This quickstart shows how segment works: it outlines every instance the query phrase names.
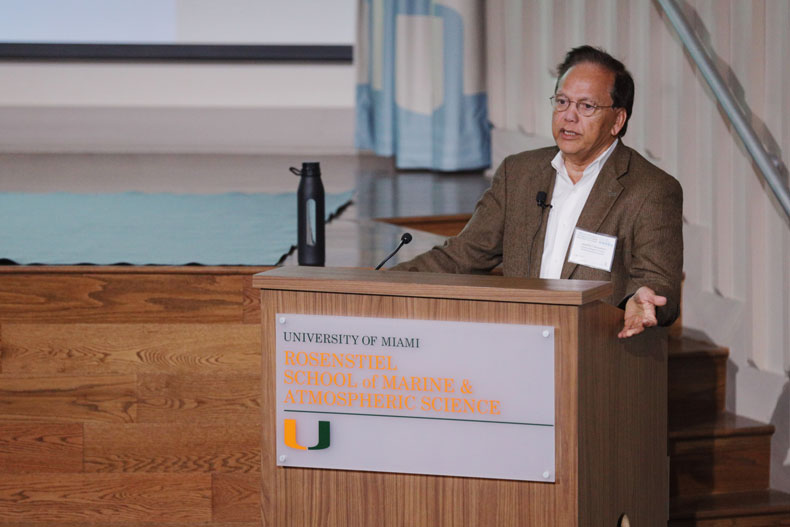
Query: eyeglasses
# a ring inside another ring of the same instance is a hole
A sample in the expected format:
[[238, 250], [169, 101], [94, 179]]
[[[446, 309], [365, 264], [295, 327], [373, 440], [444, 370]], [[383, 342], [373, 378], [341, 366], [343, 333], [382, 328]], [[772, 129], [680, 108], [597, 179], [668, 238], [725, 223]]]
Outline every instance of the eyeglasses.
[[607, 106], [602, 106], [582, 101], [573, 101], [563, 95], [555, 96], [550, 97], [551, 104], [555, 112], [564, 112], [569, 108], [571, 103], [574, 103], [579, 114], [585, 117], [592, 117], [598, 109], [607, 108], [613, 108], [613, 105]]

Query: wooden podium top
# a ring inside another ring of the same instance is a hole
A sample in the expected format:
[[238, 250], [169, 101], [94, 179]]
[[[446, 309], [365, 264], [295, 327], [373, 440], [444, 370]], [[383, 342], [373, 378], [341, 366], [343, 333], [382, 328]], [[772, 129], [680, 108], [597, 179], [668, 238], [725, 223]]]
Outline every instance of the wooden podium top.
[[610, 282], [597, 281], [532, 279], [483, 275], [471, 275], [385, 271], [353, 268], [297, 267], [282, 267], [254, 275], [253, 287], [261, 289], [366, 294], [393, 296], [405, 296], [549, 304], [581, 305], [605, 298], [613, 293]]

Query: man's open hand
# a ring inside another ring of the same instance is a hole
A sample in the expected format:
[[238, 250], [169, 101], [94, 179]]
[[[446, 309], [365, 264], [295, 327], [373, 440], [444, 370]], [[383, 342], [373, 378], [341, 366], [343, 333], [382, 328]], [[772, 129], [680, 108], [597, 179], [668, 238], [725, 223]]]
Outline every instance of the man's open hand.
[[665, 305], [667, 301], [666, 297], [656, 295], [652, 289], [643, 285], [628, 300], [625, 307], [624, 323], [624, 327], [618, 334], [618, 338], [627, 338], [640, 333], [646, 328], [657, 325], [656, 311], [655, 310], [656, 306], [661, 306]]

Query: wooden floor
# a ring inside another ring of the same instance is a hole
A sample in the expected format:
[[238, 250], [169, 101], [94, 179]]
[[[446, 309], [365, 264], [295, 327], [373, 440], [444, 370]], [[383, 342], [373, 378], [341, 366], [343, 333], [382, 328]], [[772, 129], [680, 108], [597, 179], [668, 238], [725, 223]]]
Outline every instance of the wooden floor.
[[0, 268], [0, 526], [155, 525], [256, 526], [260, 524], [260, 333], [258, 295], [251, 288], [251, 276], [265, 268]]

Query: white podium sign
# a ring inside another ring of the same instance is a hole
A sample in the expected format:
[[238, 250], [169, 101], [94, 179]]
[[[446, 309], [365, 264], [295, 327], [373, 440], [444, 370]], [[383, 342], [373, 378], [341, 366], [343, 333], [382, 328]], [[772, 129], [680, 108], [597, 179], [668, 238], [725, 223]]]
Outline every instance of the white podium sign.
[[284, 466], [441, 475], [554, 482], [555, 467], [554, 327], [544, 326], [285, 314], [277, 314], [274, 323], [276, 332], [277, 464]]

